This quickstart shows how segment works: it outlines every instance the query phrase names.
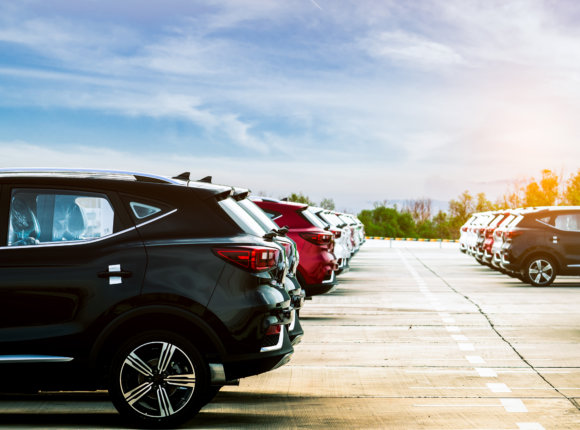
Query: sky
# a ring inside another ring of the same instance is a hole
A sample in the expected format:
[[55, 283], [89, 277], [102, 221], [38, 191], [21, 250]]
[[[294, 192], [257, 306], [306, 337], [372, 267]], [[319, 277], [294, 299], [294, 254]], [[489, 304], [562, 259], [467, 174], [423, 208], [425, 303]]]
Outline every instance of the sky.
[[515, 180], [540, 176], [542, 168], [569, 176], [580, 168], [580, 2], [573, 0], [356, 0], [115, 0], [25, 0], [0, 3], [0, 168], [25, 167], [93, 168], [137, 171], [167, 176], [190, 170], [193, 178], [212, 175], [215, 182], [247, 187], [256, 193], [279, 198], [298, 191], [317, 201], [331, 197], [339, 210], [360, 211], [378, 201], [423, 198], [447, 201], [468, 189], [472, 194], [485, 192], [492, 200], [504, 193]]

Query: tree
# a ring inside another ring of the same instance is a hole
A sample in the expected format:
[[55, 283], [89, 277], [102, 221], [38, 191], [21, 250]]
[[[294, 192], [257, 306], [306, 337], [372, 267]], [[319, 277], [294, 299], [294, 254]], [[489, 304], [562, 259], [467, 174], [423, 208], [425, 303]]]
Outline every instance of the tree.
[[461, 194], [457, 200], [452, 199], [449, 203], [449, 210], [451, 218], [455, 218], [459, 221], [461, 226], [469, 217], [475, 211], [476, 205], [473, 198], [470, 193], [466, 190]]
[[575, 176], [571, 176], [567, 182], [567, 187], [564, 193], [564, 200], [566, 204], [571, 205], [580, 205], [580, 168]]
[[330, 210], [335, 210], [335, 204], [332, 198], [323, 198], [323, 199], [320, 203], [320, 207]]
[[475, 212], [480, 212], [491, 211], [496, 209], [496, 205], [495, 205], [490, 201], [487, 199], [485, 193], [481, 193], [477, 194], [477, 201], [475, 207]]
[[306, 204], [311, 206], [315, 206], [316, 204], [307, 197], [300, 192], [301, 193], [293, 193], [289, 196], [287, 198], [288, 201], [293, 202]]
[[532, 179], [525, 189], [525, 193], [524, 202], [525, 206], [550, 206], [555, 205], [559, 195], [559, 188], [560, 178], [550, 170], [544, 169], [542, 172], [542, 176], [539, 183]]
[[431, 199], [425, 198], [414, 200], [408, 200], [405, 204], [404, 211], [410, 213], [414, 221], [418, 224], [423, 223], [431, 218], [431, 208], [432, 204]]

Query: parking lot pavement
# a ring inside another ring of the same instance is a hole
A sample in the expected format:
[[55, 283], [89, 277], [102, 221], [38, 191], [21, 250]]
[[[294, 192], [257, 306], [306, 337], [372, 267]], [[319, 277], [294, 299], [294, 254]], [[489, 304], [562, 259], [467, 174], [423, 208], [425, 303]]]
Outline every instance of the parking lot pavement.
[[[289, 364], [272, 372], [242, 380], [239, 387], [226, 387], [186, 428], [296, 428], [499, 429], [503, 430], [580, 429], [580, 313], [577, 306], [580, 295], [580, 278], [560, 278], [549, 288], [534, 288], [481, 266], [452, 246], [441, 247], [437, 244], [392, 244], [380, 241], [368, 241], [352, 261], [350, 271], [340, 277], [340, 285], [335, 291], [307, 302], [301, 314], [305, 335]], [[121, 425], [105, 394], [63, 395], [1, 397], [0, 402], [0, 428], [117, 428]]]

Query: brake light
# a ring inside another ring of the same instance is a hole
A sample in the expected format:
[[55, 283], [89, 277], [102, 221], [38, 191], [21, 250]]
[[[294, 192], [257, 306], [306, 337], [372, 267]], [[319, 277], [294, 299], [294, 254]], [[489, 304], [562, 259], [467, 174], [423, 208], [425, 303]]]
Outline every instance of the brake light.
[[291, 255], [292, 247], [291, 243], [287, 242], [281, 242], [281, 245], [284, 247], [287, 258], [288, 257]]
[[493, 237], [493, 235], [495, 228], [487, 228], [486, 231], [486, 237], [489, 238]]
[[522, 234], [523, 232], [520, 230], [509, 230], [504, 233], [504, 238], [507, 239], [512, 239]]
[[306, 240], [314, 244], [319, 245], [327, 245], [331, 243], [333, 238], [333, 235], [328, 233], [300, 233], [300, 236]]
[[280, 251], [272, 248], [255, 246], [249, 247], [234, 247], [214, 248], [214, 252], [220, 257], [225, 260], [252, 272], [262, 272], [270, 269], [276, 266]]
[[275, 335], [280, 333], [281, 331], [281, 325], [273, 325], [269, 327], [265, 334], [266, 336], [271, 335]]
[[331, 231], [337, 239], [341, 237], [342, 233], [340, 230], [331, 230]]
[[461, 231], [465, 232], [469, 229], [467, 227], [463, 227], [462, 226]]

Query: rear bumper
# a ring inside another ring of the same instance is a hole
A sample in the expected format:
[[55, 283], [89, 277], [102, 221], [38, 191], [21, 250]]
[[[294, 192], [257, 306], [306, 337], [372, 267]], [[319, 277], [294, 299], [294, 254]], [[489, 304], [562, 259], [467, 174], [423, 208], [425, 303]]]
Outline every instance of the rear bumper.
[[333, 271], [331, 274], [329, 279], [324, 281], [319, 284], [309, 284], [305, 285], [306, 296], [309, 297], [326, 293], [331, 291], [335, 289], [338, 282], [336, 278], [336, 272]]
[[283, 338], [281, 347], [277, 350], [232, 356], [223, 362], [226, 380], [233, 380], [241, 378], [260, 374], [277, 368], [287, 363], [292, 355], [294, 351], [287, 328], [282, 331]]

